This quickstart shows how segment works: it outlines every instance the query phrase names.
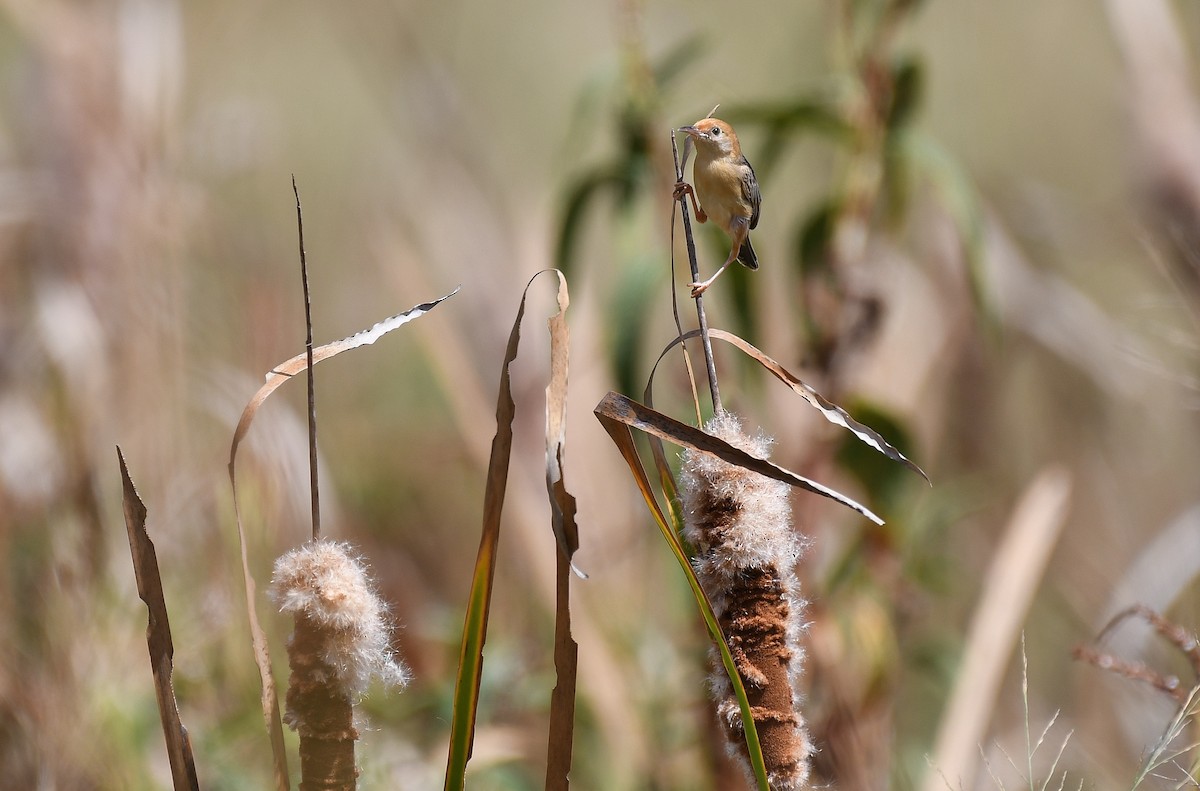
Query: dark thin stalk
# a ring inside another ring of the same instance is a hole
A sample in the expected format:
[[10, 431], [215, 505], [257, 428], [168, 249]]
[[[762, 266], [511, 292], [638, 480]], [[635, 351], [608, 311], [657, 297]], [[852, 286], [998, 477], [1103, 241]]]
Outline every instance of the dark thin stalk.
[[312, 537], [315, 542], [321, 535], [317, 449], [315, 391], [313, 353], [313, 338], [310, 294], [303, 231], [301, 203], [294, 174], [292, 184], [296, 202], [300, 260], [305, 312], [306, 336], [308, 427], [311, 501], [312, 519]]
[[[715, 415], [724, 412], [721, 401], [719, 387], [706, 316], [703, 304], [703, 296], [694, 298], [696, 306], [709, 386]], [[686, 196], [681, 196], [679, 200], [682, 214], [683, 227], [688, 253], [692, 282], [700, 282], [698, 264]], [[679, 159], [677, 143], [674, 130], [672, 130], [672, 148], [676, 181], [680, 183], [683, 179], [682, 165]]]
[[[683, 328], [679, 310], [677, 289], [675, 285], [677, 281], [675, 249], [674, 245], [676, 221], [676, 213], [672, 210], [670, 238], [671, 242], [670, 257], [670, 281], [673, 286], [670, 290], [672, 313], [677, 332], [679, 338], [685, 338], [685, 332]], [[681, 350], [686, 373], [698, 425], [703, 423], [699, 397], [696, 384], [696, 379], [691, 359], [686, 342], [681, 342]]]

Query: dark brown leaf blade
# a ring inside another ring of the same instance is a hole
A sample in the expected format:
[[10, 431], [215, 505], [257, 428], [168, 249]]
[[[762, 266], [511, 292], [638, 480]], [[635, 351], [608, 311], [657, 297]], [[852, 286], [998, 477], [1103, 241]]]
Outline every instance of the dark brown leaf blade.
[[596, 414], [608, 417], [652, 435], [691, 449], [713, 455], [729, 463], [829, 498], [863, 515], [881, 526], [884, 521], [863, 505], [830, 488], [780, 467], [766, 460], [759, 459], [697, 428], [690, 426], [617, 393], [609, 392], [595, 408]]
[[[573, 571], [570, 557], [561, 552], [556, 554], [556, 604], [554, 650], [554, 660], [557, 682], [552, 692], [549, 725], [546, 783], [546, 791], [565, 791], [569, 786], [569, 774], [572, 762], [576, 688], [578, 657], [578, 645], [573, 639], [571, 632], [570, 603], [570, 587]], [[575, 520], [576, 506], [574, 497], [568, 493], [561, 479], [552, 484], [551, 498], [563, 515], [562, 533], [572, 551], [578, 547], [578, 532]]]
[[311, 298], [306, 253], [304, 243], [302, 208], [297, 183], [293, 173], [292, 184], [296, 205], [299, 257], [305, 314], [305, 324], [306, 336], [305, 348], [307, 375], [307, 408], [311, 513], [313, 542], [321, 538], [321, 513], [319, 499], [319, 479], [315, 385]]
[[118, 445], [117, 450], [122, 480], [124, 514], [138, 591], [148, 610], [147, 642], [156, 695], [175, 790], [198, 791], [199, 786], [188, 733], [180, 718], [173, 687], [173, 644], [155, 547], [146, 530], [147, 511], [130, 477], [122, 451]]

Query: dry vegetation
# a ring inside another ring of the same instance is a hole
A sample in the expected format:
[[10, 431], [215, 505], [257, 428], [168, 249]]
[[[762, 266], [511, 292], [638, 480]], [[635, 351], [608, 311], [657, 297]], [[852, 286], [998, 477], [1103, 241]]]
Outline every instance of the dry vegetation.
[[[720, 103], [757, 170], [765, 201], [755, 239], [762, 270], [728, 272], [706, 297], [711, 326], [735, 331], [889, 439], [927, 471], [934, 485], [852, 441], [725, 343], [714, 343], [726, 407], [775, 438], [774, 462], [842, 490], [884, 517], [882, 527], [802, 490], [791, 494], [792, 522], [812, 541], [797, 572], [810, 623], [802, 633], [813, 780], [845, 789], [1034, 788], [1177, 788], [1192, 763], [1194, 630], [1200, 627], [1200, 422], [1200, 10], [1166, 0], [964, 3], [947, 0], [841, 0], [756, 6], [732, 25], [726, 3], [536, 3], [518, 25], [506, 4], [0, 0], [0, 787], [162, 789], [171, 783], [122, 517], [118, 442], [146, 507], [174, 634], [174, 687], [202, 788], [269, 788], [273, 768], [242, 596], [241, 560], [225, 464], [235, 423], [266, 369], [301, 350], [304, 330], [290, 176], [300, 183], [318, 344], [463, 286], [454, 300], [371, 348], [321, 364], [317, 376], [325, 536], [354, 545], [399, 626], [389, 646], [412, 674], [403, 693], [371, 686], [358, 721], [361, 788], [434, 789], [443, 783], [461, 631], [479, 535], [504, 340], [529, 277], [560, 264], [571, 286], [571, 364], [564, 462], [581, 532], [571, 610], [579, 661], [572, 781], [578, 789], [734, 789], [745, 781], [725, 757], [706, 691], [708, 639], [684, 581], [593, 409], [610, 389], [639, 397], [658, 354], [676, 335], [670, 300], [670, 252], [685, 284], [684, 244], [671, 241], [671, 130]], [[541, 788], [554, 666], [555, 553], [543, 476], [548, 290], [534, 289], [511, 385], [517, 413], [470, 788]], [[310, 537], [304, 388], [295, 386], [266, 405], [240, 453], [239, 495], [251, 571], [266, 589], [274, 559]], [[660, 365], [654, 406], [682, 421], [696, 420], [684, 367], [674, 352]], [[277, 679], [286, 678], [288, 621], [260, 598]], [[702, 272], [723, 260], [719, 241], [697, 226]], [[1147, 608], [1095, 640], [1112, 617], [1140, 603]]]

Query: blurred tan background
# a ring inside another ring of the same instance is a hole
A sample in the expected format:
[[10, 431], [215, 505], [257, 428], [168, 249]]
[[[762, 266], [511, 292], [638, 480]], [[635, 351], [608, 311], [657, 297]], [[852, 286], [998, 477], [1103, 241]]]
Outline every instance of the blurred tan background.
[[[670, 307], [670, 131], [721, 105], [759, 171], [765, 202], [755, 240], [763, 270], [727, 274], [708, 298], [710, 323], [736, 331], [897, 442], [934, 483], [859, 456], [775, 382], [719, 347], [727, 405], [776, 437], [779, 463], [866, 499], [889, 523], [879, 531], [804, 494], [794, 498], [798, 526], [816, 539], [801, 573], [812, 602], [810, 721], [821, 746], [816, 775], [843, 788], [983, 788], [980, 748], [1005, 788], [1028, 787], [1025, 737], [1059, 716], [1033, 761], [1035, 779], [1066, 772], [1071, 786], [1126, 789], [1174, 710], [1166, 696], [1070, 658], [1118, 610], [1141, 601], [1194, 629], [1200, 537], [1196, 358], [1200, 301], [1200, 121], [1195, 107], [1200, 8], [1184, 1], [739, 3], [235, 2], [2, 0], [0, 17], [0, 785], [25, 788], [165, 788], [169, 782], [122, 518], [115, 445], [121, 444], [149, 513], [174, 627], [177, 691], [205, 788], [263, 788], [271, 770], [245, 616], [226, 466], [236, 416], [271, 366], [301, 350], [304, 335], [291, 176], [302, 194], [317, 343], [339, 338], [462, 284], [462, 293], [380, 343], [317, 368], [325, 532], [360, 548], [397, 615], [396, 645], [417, 678], [404, 694], [370, 696], [360, 755], [363, 788], [440, 788], [461, 619], [474, 559], [502, 348], [526, 280], [548, 265], [568, 266], [573, 361], [565, 480], [580, 503], [576, 632], [581, 660], [574, 780], [579, 789], [710, 789], [736, 787], [714, 743], [703, 683], [706, 641], [681, 577], [591, 409], [610, 388], [638, 396], [657, 354], [675, 333]], [[553, 552], [542, 480], [545, 317], [554, 307], [545, 284], [534, 287], [515, 376], [517, 437], [472, 775], [473, 789], [540, 788], [552, 665]], [[253, 567], [264, 585], [274, 557], [308, 535], [303, 386], [291, 385], [266, 406], [241, 457]], [[988, 678], [966, 678], [958, 707], [980, 729], [963, 764], [942, 765], [937, 731], [972, 650], [992, 663]], [[1131, 621], [1103, 649], [1195, 682], [1180, 654]], [[659, 373], [658, 406], [689, 420], [687, 387], [676, 357]], [[287, 625], [260, 600], [281, 679]], [[988, 589], [1013, 624], [971, 622]], [[702, 272], [723, 260], [719, 240], [698, 229]], [[591, 182], [602, 184], [568, 223], [570, 199]], [[1021, 535], [1007, 571], [992, 571], [1006, 539]], [[1020, 630], [1024, 631], [1029, 694], [1021, 693]]]

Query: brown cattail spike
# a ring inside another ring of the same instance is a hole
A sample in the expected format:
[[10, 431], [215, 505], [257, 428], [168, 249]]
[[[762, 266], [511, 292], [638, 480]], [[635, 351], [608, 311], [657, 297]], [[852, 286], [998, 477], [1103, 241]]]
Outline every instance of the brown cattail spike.
[[[799, 684], [803, 660], [801, 641], [804, 605], [794, 567], [806, 544], [792, 529], [788, 486], [702, 453], [689, 451], [684, 453], [681, 490], [685, 514], [685, 536], [696, 549], [695, 571], [711, 600], [747, 693], [771, 786], [775, 791], [792, 791], [806, 787], [811, 749], [800, 708]], [[738, 705], [723, 667], [714, 652], [714, 669], [710, 680], [730, 752], [750, 771]], [[752, 454], [766, 459], [770, 444], [768, 437], [747, 437], [735, 416], [722, 412], [711, 420], [705, 430]]]

